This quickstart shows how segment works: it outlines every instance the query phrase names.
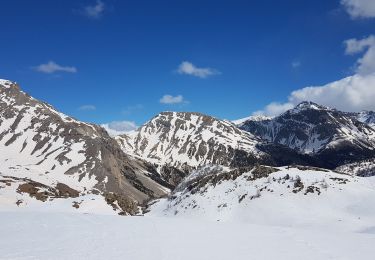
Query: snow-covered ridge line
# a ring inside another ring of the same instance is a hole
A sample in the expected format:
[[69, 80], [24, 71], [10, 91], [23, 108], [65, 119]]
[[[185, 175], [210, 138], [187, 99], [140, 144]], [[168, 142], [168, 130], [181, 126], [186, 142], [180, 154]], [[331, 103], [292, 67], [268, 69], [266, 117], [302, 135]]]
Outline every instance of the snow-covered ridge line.
[[370, 126], [366, 121], [367, 117], [363, 114], [360, 121], [356, 113], [349, 113], [316, 104], [312, 102], [302, 102], [302, 103], [278, 116], [272, 119], [262, 120], [248, 120], [239, 125], [239, 128], [248, 131], [266, 141], [283, 145], [302, 153], [316, 157], [321, 161], [327, 160], [326, 167], [333, 168], [346, 163], [353, 161], [374, 157], [375, 139], [375, 129]]
[[241, 130], [228, 121], [218, 119], [198, 113], [188, 112], [162, 112], [131, 134], [115, 137], [125, 152], [138, 156], [153, 163], [161, 165], [170, 165], [181, 169], [185, 166], [190, 167], [195, 167], [212, 164], [228, 166], [235, 160], [236, 151], [242, 151], [255, 159], [263, 154], [255, 147], [260, 140], [251, 134]]
[[167, 198], [159, 200], [150, 206], [148, 216], [161, 216], [190, 218], [217, 221], [243, 222], [272, 225], [303, 226], [308, 223], [312, 225], [320, 225], [322, 222], [340, 226], [340, 221], [344, 221], [352, 228], [359, 225], [371, 226], [375, 217], [375, 211], [367, 207], [375, 202], [375, 177], [365, 178], [357, 177], [317, 168], [301, 167], [280, 167], [274, 168], [262, 166], [252, 168], [212, 174], [197, 175], [197, 178], [183, 181], [180, 188], [173, 193]]
[[2, 86], [6, 88], [10, 88], [14, 83], [8, 80], [2, 79], [0, 79], [0, 86]]
[[[36, 100], [19, 89], [18, 85], [12, 83], [10, 88], [0, 88], [0, 174], [17, 178], [26, 178], [49, 187], [55, 187], [56, 183], [61, 183], [81, 193], [88, 194], [94, 193], [106, 197], [108, 201], [114, 205], [119, 204], [125, 213], [135, 214], [138, 209], [137, 205], [148, 199], [165, 195], [167, 190], [160, 179], [152, 177], [156, 171], [152, 166], [139, 159], [135, 160], [124, 153], [115, 140], [110, 137], [104, 129], [96, 125], [78, 121], [58, 111], [49, 104]], [[14, 204], [18, 201], [14, 200]]]
[[347, 164], [342, 165], [336, 168], [335, 170], [341, 172], [354, 175], [365, 177], [371, 176], [375, 176], [375, 158], [371, 158], [373, 159], [369, 159]]

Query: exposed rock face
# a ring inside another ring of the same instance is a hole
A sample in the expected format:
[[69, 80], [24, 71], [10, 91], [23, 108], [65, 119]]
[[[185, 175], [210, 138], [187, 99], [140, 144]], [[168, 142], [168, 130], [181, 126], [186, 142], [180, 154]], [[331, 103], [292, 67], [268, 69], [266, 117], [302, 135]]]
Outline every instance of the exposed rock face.
[[319, 160], [322, 166], [332, 168], [352, 161], [370, 158], [375, 155], [375, 130], [365, 123], [359, 121], [350, 114], [326, 107], [310, 102], [303, 102], [294, 108], [272, 119], [262, 120], [249, 120], [240, 124], [239, 127], [269, 142], [279, 144], [293, 149], [299, 152], [311, 155]]
[[251, 134], [241, 130], [231, 123], [198, 113], [180, 112], [162, 112], [144, 125], [136, 132], [129, 135], [118, 136], [117, 140], [124, 151], [159, 165], [163, 166], [167, 165], [172, 166], [184, 172], [188, 172], [192, 169], [201, 166], [211, 164], [229, 166], [244, 166], [253, 164], [265, 155], [255, 147], [260, 140]]
[[12, 82], [1, 80], [0, 85], [0, 174], [23, 178], [27, 178], [46, 185], [61, 183], [81, 193], [115, 193], [117, 197], [123, 197], [137, 205], [151, 198], [159, 197], [166, 194], [167, 190], [162, 183], [158, 183], [158, 178], [150, 178], [157, 172], [153, 166], [141, 160], [127, 156], [122, 150], [116, 141], [109, 136], [106, 131], [97, 125], [80, 122], [57, 111], [52, 107], [31, 97], [20, 90], [18, 85]]

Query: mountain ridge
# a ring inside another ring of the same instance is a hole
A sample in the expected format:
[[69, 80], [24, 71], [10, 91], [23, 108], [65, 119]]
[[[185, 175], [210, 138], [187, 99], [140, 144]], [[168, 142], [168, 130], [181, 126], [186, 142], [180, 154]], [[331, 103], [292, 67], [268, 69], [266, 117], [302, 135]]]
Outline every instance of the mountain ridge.
[[[375, 140], [375, 130], [370, 126], [358, 120], [351, 114], [327, 107], [318, 105], [312, 102], [303, 102], [293, 108], [272, 119], [260, 121], [247, 120], [238, 127], [253, 134], [266, 141], [280, 144], [295, 150], [301, 153], [309, 154], [323, 161], [326, 158], [333, 161], [331, 164], [327, 163], [327, 167], [336, 167], [340, 164], [348, 163], [351, 159], [354, 160], [368, 159], [374, 156]], [[350, 154], [352, 150], [353, 154]]]
[[35, 185], [32, 189], [35, 194], [42, 189], [38, 183], [52, 188], [60, 182], [75, 190], [80, 194], [99, 194], [103, 196], [109, 201], [120, 203], [121, 200], [123, 205], [113, 207], [125, 213], [135, 214], [137, 210], [137, 205], [153, 198], [165, 195], [168, 191], [164, 181], [160, 179], [152, 165], [141, 160], [130, 157], [123, 152], [115, 140], [111, 138], [105, 130], [97, 125], [81, 122], [59, 112], [47, 103], [38, 101], [22, 91], [16, 83], [2, 80], [0, 84], [0, 125], [0, 172], [3, 178], [9, 176], [26, 179], [29, 185]]

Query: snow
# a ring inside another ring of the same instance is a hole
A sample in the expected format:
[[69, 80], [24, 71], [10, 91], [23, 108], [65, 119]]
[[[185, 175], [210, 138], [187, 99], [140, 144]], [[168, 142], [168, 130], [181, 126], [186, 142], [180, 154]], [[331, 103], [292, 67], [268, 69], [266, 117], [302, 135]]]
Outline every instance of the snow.
[[[220, 149], [225, 149], [228, 153], [230, 148], [235, 149], [240, 149], [256, 156], [260, 156], [263, 154], [255, 147], [260, 140], [248, 132], [237, 129], [231, 122], [216, 119], [196, 113], [188, 113], [166, 112], [160, 114], [141, 127], [135, 132], [129, 134], [115, 137], [124, 152], [156, 164], [173, 166], [178, 167], [182, 165], [187, 165], [192, 167], [196, 167], [213, 163], [213, 150]], [[197, 148], [201, 148], [202, 153], [197, 156], [198, 150]], [[186, 119], [187, 114], [191, 119]]]
[[[82, 139], [78, 140], [74, 143], [65, 140], [65, 137], [60, 134], [63, 129], [59, 129], [60, 133], [54, 133], [59, 126], [58, 123], [51, 123], [48, 129], [41, 130], [42, 125], [40, 122], [34, 123], [35, 119], [42, 121], [49, 118], [37, 109], [45, 109], [59, 116], [63, 122], [75, 123], [79, 126], [83, 125], [92, 128], [93, 132], [92, 138], [96, 138], [96, 133], [95, 128], [91, 125], [79, 122], [57, 111], [50, 106], [44, 103], [40, 103], [20, 105], [14, 105], [15, 99], [12, 95], [2, 94], [0, 100], [10, 106], [15, 113], [14, 117], [7, 118], [2, 113], [0, 116], [0, 132], [3, 135], [0, 141], [0, 172], [12, 176], [22, 178], [28, 178], [52, 187], [59, 182], [63, 183], [81, 192], [88, 189], [92, 189], [98, 182], [95, 177], [87, 175], [86, 155], [85, 157], [86, 144]], [[10, 127], [16, 122], [19, 113], [22, 113], [22, 117], [14, 131]], [[40, 141], [50, 138], [42, 147], [37, 148]], [[76, 169], [75, 173], [69, 175], [65, 174], [70, 169]], [[56, 159], [60, 155], [64, 155], [65, 159], [60, 162]], [[7, 142], [16, 136], [15, 140], [9, 144]]]
[[144, 217], [129, 217], [94, 215], [89, 214], [84, 215], [60, 213], [43, 213], [1, 212], [0, 217], [0, 233], [7, 236], [0, 236], [1, 259], [125, 259], [150, 260], [188, 260], [192, 259], [201, 260], [213, 259], [218, 260], [231, 259], [242, 260], [255, 259], [259, 260], [266, 259], [303, 259], [307, 260], [328, 259], [348, 260], [353, 259], [369, 260], [373, 259], [375, 238], [374, 226], [354, 232], [328, 228], [294, 228], [282, 226], [271, 226], [252, 224], [214, 222], [179, 219]]
[[[323, 170], [308, 170], [280, 167], [278, 171], [267, 177], [249, 181], [244, 180], [251, 172], [243, 174], [234, 180], [224, 180], [216, 185], [202, 187], [204, 191], [186, 195], [180, 191], [180, 203], [171, 204], [165, 212], [166, 200], [161, 200], [151, 207], [151, 212], [143, 216], [126, 217], [116, 216], [103, 199], [92, 194], [77, 198], [40, 202], [24, 196], [30, 207], [11, 205], [0, 207], [0, 233], [7, 236], [0, 236], [1, 259], [97, 259], [178, 260], [234, 259], [239, 260], [258, 259], [303, 259], [307, 260], [326, 259], [349, 260], [371, 260], [375, 253], [375, 187], [375, 178], [362, 178], [345, 175]], [[321, 188], [322, 195], [287, 192], [286, 185], [291, 185], [297, 177], [307, 186], [311, 184]], [[260, 197], [250, 200], [248, 196], [240, 204], [237, 197], [245, 192], [255, 196], [263, 183], [273, 192], [262, 192]], [[206, 166], [187, 178], [185, 182], [204, 176], [215, 170], [221, 170], [216, 166]], [[200, 208], [196, 210], [189, 208], [176, 215], [171, 213], [181, 204], [185, 208], [190, 200], [196, 200]], [[6, 205], [6, 194], [13, 186], [2, 185], [0, 181], [1, 205]], [[81, 202], [79, 210], [72, 208], [72, 200]], [[331, 178], [347, 179], [348, 183], [344, 184]], [[284, 183], [278, 181], [287, 175], [291, 178]], [[225, 203], [226, 207], [218, 208], [216, 205]], [[230, 171], [227, 167], [222, 171]]]
[[300, 111], [309, 110], [323, 110], [332, 111], [333, 109], [329, 107], [324, 106], [316, 104], [316, 103], [309, 101], [304, 101], [302, 102], [293, 108], [283, 113], [287, 113], [296, 114], [302, 112]]
[[375, 129], [375, 112], [371, 111], [361, 111], [361, 112], [357, 114], [357, 119], [361, 122], [368, 124], [370, 126]]
[[6, 88], [10, 88], [10, 87], [13, 83], [11, 81], [3, 79], [0, 79], [0, 86], [2, 86]]
[[[260, 129], [258, 133], [264, 140], [281, 144], [297, 150], [303, 153], [309, 154], [316, 153], [327, 148], [334, 148], [345, 142], [350, 142], [359, 147], [373, 150], [375, 146], [375, 131], [370, 127], [364, 127], [358, 126], [351, 116], [343, 114], [338, 117], [336, 110], [326, 107], [320, 106], [311, 102], [303, 102], [294, 108], [285, 112], [281, 115], [271, 120], [258, 120], [257, 126]], [[324, 111], [323, 115], [329, 116], [329, 120], [325, 122], [314, 123], [307, 118], [299, 118], [304, 115], [299, 113], [306, 110], [315, 110]], [[327, 136], [322, 130], [322, 124], [329, 129], [331, 125], [336, 125], [333, 133]], [[245, 130], [249, 130], [247, 125], [244, 123], [237, 126]], [[290, 117], [290, 115], [299, 115], [297, 118]]]
[[[341, 230], [355, 231], [364, 229], [374, 225], [375, 219], [375, 177], [363, 178], [321, 170], [302, 170], [295, 168], [280, 167], [278, 171], [271, 174], [266, 178], [261, 178], [248, 181], [248, 177], [252, 176], [252, 172], [245, 173], [234, 180], [223, 180], [215, 184], [207, 183], [197, 191], [190, 192], [191, 188], [177, 188], [170, 198], [160, 199], [151, 206], [151, 212], [147, 215], [160, 217], [160, 216], [198, 219], [215, 221], [255, 223], [263, 225], [268, 225], [298, 227], [335, 227]], [[303, 190], [294, 193], [294, 183], [299, 178], [304, 186]], [[305, 193], [309, 186], [319, 187], [320, 193]], [[181, 187], [187, 186], [183, 181]], [[344, 184], [342, 179], [346, 180]]]
[[[8, 211], [27, 212], [42, 212], [46, 213], [51, 212], [80, 213], [89, 213], [102, 214], [115, 215], [119, 212], [114, 211], [112, 207], [106, 203], [104, 197], [100, 195], [88, 194], [83, 195], [73, 198], [56, 198], [50, 197], [44, 202], [31, 197], [28, 193], [16, 192], [19, 185], [26, 182], [23, 180], [17, 180], [12, 177], [4, 176], [0, 173], [0, 215]], [[73, 208], [74, 203], [79, 203], [79, 208]], [[21, 203], [18, 206], [16, 203], [17, 201]], [[43, 191], [46, 189], [42, 189], [39, 191]]]
[[[362, 178], [319, 169], [304, 169], [280, 167], [267, 177], [252, 179], [253, 171], [246, 172], [234, 179], [226, 178], [217, 183], [203, 183], [199, 190], [193, 193], [187, 184], [214, 174], [229, 173], [230, 167], [210, 165], [210, 155], [189, 156], [186, 151], [193, 150], [192, 143], [199, 147], [213, 143], [211, 150], [224, 145], [226, 151], [229, 147], [238, 148], [259, 155], [256, 145], [259, 140], [252, 135], [236, 129], [231, 122], [218, 120], [205, 124], [211, 118], [196, 114], [191, 114], [190, 120], [183, 120], [173, 111], [167, 133], [158, 130], [156, 117], [138, 131], [117, 138], [123, 149], [132, 151], [132, 155], [141, 156], [152, 162], [164, 164], [188, 163], [193, 166], [205, 165], [190, 174], [169, 197], [155, 201], [146, 215], [142, 217], [120, 217], [106, 201], [103, 196], [92, 194], [99, 180], [88, 174], [102, 158], [101, 150], [92, 156], [91, 166], [86, 161], [87, 144], [81, 137], [73, 141], [60, 136], [62, 130], [57, 123], [51, 123], [46, 130], [41, 131], [42, 123], [33, 123], [33, 119], [46, 120], [47, 116], [37, 110], [41, 108], [47, 109], [61, 118], [62, 123], [89, 126], [93, 131], [91, 138], [98, 137], [95, 126], [76, 121], [45, 104], [15, 106], [15, 100], [5, 95], [3, 90], [0, 100], [14, 109], [15, 114], [24, 113], [15, 130], [11, 129], [16, 119], [0, 116], [1, 136], [0, 145], [0, 235], [0, 259], [180, 259], [308, 259], [374, 259], [375, 250], [375, 177]], [[80, 192], [78, 197], [63, 198], [55, 193], [43, 202], [18, 189], [20, 184], [28, 183], [32, 181], [41, 182], [40, 192], [52, 191], [58, 183], [63, 183]], [[303, 143], [293, 136], [280, 142], [291, 145], [303, 146], [307, 153], [316, 151], [329, 140], [320, 140], [318, 135], [312, 133], [310, 141]], [[340, 130], [343, 136], [354, 142], [361, 137], [360, 133], [351, 125]], [[305, 185], [301, 191], [294, 192], [297, 179]], [[0, 80], [0, 86], [7, 88], [11, 85], [11, 81]], [[373, 161], [362, 162], [361, 167], [372, 167]], [[319, 192], [307, 193], [309, 187], [319, 188]], [[346, 170], [355, 170], [357, 165], [345, 165]], [[308, 103], [311, 109], [321, 109], [314, 104]], [[144, 138], [141, 142], [135, 143], [136, 138]], [[55, 159], [60, 155], [64, 155], [61, 160]], [[103, 185], [109, 181], [106, 175]], [[166, 193], [171, 191], [160, 186]], [[52, 137], [45, 143], [40, 141]]]
[[371, 159], [360, 161], [353, 163], [342, 165], [336, 168], [336, 172], [337, 171], [349, 174], [363, 176], [375, 176], [375, 158]]

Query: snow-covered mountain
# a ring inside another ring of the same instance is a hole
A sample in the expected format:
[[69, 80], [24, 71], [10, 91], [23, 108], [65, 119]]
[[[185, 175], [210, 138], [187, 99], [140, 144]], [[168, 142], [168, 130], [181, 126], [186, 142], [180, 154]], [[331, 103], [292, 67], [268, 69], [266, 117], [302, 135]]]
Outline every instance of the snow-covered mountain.
[[235, 170], [215, 169], [203, 168], [182, 182], [168, 198], [161, 199], [151, 204], [147, 215], [154, 216], [172, 216], [219, 221], [226, 221], [245, 222], [270, 225], [304, 226], [307, 222], [310, 226], [315, 224], [340, 225], [341, 221], [349, 225], [367, 224], [371, 226], [375, 217], [375, 211], [369, 208], [375, 201], [375, 177], [363, 178], [317, 168], [297, 166], [293, 167], [280, 167], [276, 168], [264, 166], [254, 166], [256, 167], [240, 168]]
[[361, 122], [347, 113], [319, 105], [312, 102], [302, 102], [294, 108], [272, 119], [260, 120], [248, 120], [238, 125], [242, 129], [247, 131], [269, 142], [280, 144], [286, 146], [302, 153], [313, 155], [323, 161], [327, 162], [322, 164], [330, 168], [356, 160], [360, 160], [370, 158], [375, 155], [375, 130], [365, 123]]
[[[172, 194], [179, 201], [185, 200], [185, 191], [196, 192], [194, 184], [199, 183], [199, 190], [209, 182], [214, 182], [214, 187], [224, 181], [248, 178], [247, 186], [258, 187], [264, 173], [256, 180], [251, 177], [260, 169], [266, 172], [267, 177], [290, 171], [285, 168], [274, 168], [256, 165], [263, 164], [278, 166], [283, 165], [300, 164], [333, 168], [340, 166], [337, 170], [344, 173], [363, 175], [371, 175], [374, 153], [375, 130], [352, 115], [309, 102], [305, 102], [275, 118], [251, 118], [237, 126], [233, 123], [198, 113], [188, 112], [162, 112], [134, 132], [113, 138], [100, 126], [81, 122], [59, 112], [51, 106], [35, 99], [22, 91], [17, 84], [6, 80], [0, 80], [0, 205], [21, 208], [39, 208], [47, 205], [51, 208], [88, 212], [97, 210], [127, 214], [137, 214], [139, 206], [152, 199], [165, 196], [176, 187]], [[320, 180], [322, 174], [332, 176], [325, 181], [333, 185], [337, 173], [321, 170], [312, 170], [309, 176]], [[308, 179], [304, 186], [307, 193], [319, 190]], [[360, 164], [350, 164], [358, 160]], [[177, 201], [173, 201], [173, 205], [178, 205]], [[204, 192], [199, 195], [204, 199]], [[217, 189], [218, 194], [223, 191]]]
[[245, 131], [239, 129], [233, 123], [198, 113], [184, 112], [162, 112], [141, 127], [135, 132], [131, 134], [119, 136], [116, 138], [122, 148], [125, 152], [144, 159], [159, 165], [170, 165], [180, 170], [187, 171], [195, 167], [212, 164], [235, 167], [238, 166], [252, 164], [260, 159], [265, 154], [258, 150], [256, 147], [260, 139]]
[[42, 201], [56, 201], [60, 198], [72, 197], [78, 202], [82, 200], [86, 203], [91, 203], [92, 195], [101, 195], [107, 202], [107, 206], [115, 208], [119, 212], [135, 214], [138, 205], [149, 199], [165, 195], [169, 191], [164, 186], [165, 182], [161, 180], [153, 166], [145, 162], [126, 155], [121, 149], [115, 140], [110, 137], [105, 130], [96, 125], [80, 122], [55, 110], [52, 106], [37, 100], [20, 90], [18, 84], [5, 80], [0, 80], [0, 197], [3, 207], [5, 202], [25, 208], [29, 204], [24, 195]]
[[[258, 259], [282, 258], [289, 259], [330, 259], [372, 259], [375, 212], [372, 206], [375, 202], [375, 177], [361, 177], [373, 169], [374, 161], [370, 159], [336, 168], [340, 173], [315, 167], [290, 165], [299, 163], [317, 165], [333, 158], [322, 152], [299, 153], [284, 143], [261, 139], [229, 122], [197, 113], [164, 112], [158, 115], [132, 134], [112, 138], [99, 126], [78, 121], [57, 111], [52, 107], [27, 95], [13, 82], [0, 80], [0, 210], [1, 232], [7, 235], [0, 242], [3, 258], [34, 258], [42, 259], [60, 258], [83, 259], [124, 258], [135, 259], [227, 259], [231, 257], [238, 259], [248, 259], [250, 255]], [[323, 136], [334, 135], [333, 139], [323, 145], [323, 151], [349, 141], [351, 145], [343, 153], [352, 158], [360, 158], [356, 151], [370, 151], [372, 129], [349, 114], [343, 115], [334, 110], [310, 104], [285, 114], [283, 119], [251, 118], [252, 123], [264, 124], [279, 123], [278, 134], [287, 133], [288, 128], [300, 135], [298, 128], [307, 129], [313, 128]], [[102, 216], [109, 214], [135, 214], [145, 213], [144, 217], [121, 219], [117, 216]], [[263, 162], [272, 165], [289, 165], [284, 167], [263, 166]], [[195, 249], [188, 252], [181, 244]], [[148, 207], [144, 213], [142, 206], [147, 202]], [[280, 248], [276, 252], [268, 248]], [[203, 234], [197, 236], [197, 229]], [[76, 213], [86, 213], [77, 217]]]
[[364, 160], [352, 163], [346, 164], [340, 166], [335, 169], [336, 171], [354, 175], [365, 177], [371, 176], [375, 176], [375, 158], [371, 158], [371, 159]]
[[357, 119], [362, 122], [367, 124], [373, 128], [375, 129], [375, 112], [373, 111], [363, 111], [361, 112], [356, 114]]

